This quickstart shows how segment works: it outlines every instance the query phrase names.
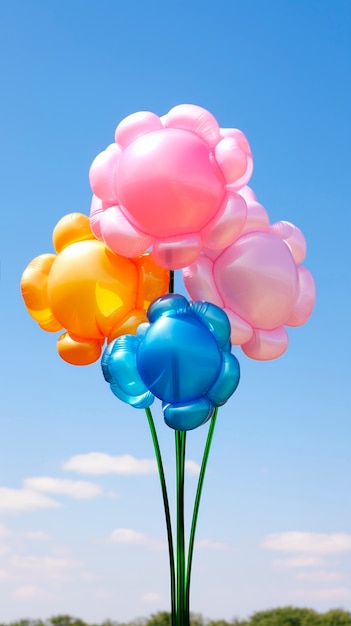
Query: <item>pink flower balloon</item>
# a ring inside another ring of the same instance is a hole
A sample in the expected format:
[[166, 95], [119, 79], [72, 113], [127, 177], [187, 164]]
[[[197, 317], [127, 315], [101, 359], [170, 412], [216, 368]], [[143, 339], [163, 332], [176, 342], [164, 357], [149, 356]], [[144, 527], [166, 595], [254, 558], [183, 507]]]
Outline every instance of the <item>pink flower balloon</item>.
[[252, 174], [253, 162], [250, 147], [244, 134], [238, 129], [220, 129], [216, 120], [207, 110], [195, 105], [178, 105], [161, 118], [150, 112], [138, 112], [126, 118], [117, 126], [114, 143], [96, 157], [90, 168], [90, 182], [94, 195], [91, 208], [91, 226], [94, 234], [115, 252], [127, 257], [134, 257], [152, 246], [153, 256], [159, 265], [172, 269], [181, 268], [193, 262], [198, 256], [202, 248], [222, 249], [235, 240], [242, 229], [246, 218], [246, 201], [238, 192], [247, 182]]
[[252, 190], [246, 188], [241, 192], [246, 199], [248, 211], [246, 223], [239, 237], [222, 252], [205, 251], [197, 261], [183, 270], [184, 283], [193, 300], [203, 299], [214, 303], [224, 309], [230, 319], [232, 331], [231, 340], [233, 345], [240, 345], [247, 356], [259, 360], [267, 360], [279, 357], [288, 347], [288, 336], [284, 326], [299, 326], [305, 323], [311, 314], [315, 299], [315, 286], [311, 273], [299, 264], [305, 259], [306, 249], [305, 240], [300, 230], [292, 224], [284, 221], [269, 226], [268, 215], [263, 207], [258, 203]]

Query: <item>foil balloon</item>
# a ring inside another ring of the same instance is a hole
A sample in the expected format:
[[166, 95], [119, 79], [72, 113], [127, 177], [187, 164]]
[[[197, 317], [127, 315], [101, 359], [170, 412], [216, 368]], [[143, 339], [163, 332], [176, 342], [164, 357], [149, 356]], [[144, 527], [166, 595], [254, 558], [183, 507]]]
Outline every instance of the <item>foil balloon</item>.
[[114, 251], [127, 257], [136, 256], [150, 247], [157, 263], [170, 269], [182, 268], [196, 259], [204, 246], [213, 249], [223, 249], [235, 239], [245, 223], [246, 205], [244, 198], [237, 193], [248, 181], [252, 172], [253, 162], [250, 148], [244, 133], [237, 129], [222, 129], [210, 112], [196, 105], [178, 105], [161, 118], [150, 112], [141, 112], [130, 115], [119, 124], [116, 130], [114, 143], [96, 157], [90, 168], [90, 182], [94, 194], [91, 207], [91, 227], [96, 236]]
[[231, 324], [231, 340], [233, 345], [239, 345], [248, 357], [259, 360], [267, 360], [277, 358], [284, 353], [288, 345], [288, 336], [285, 326], [299, 326], [305, 323], [311, 314], [315, 300], [315, 284], [310, 272], [300, 265], [305, 258], [306, 250], [305, 240], [300, 230], [291, 223], [284, 221], [271, 225], [264, 207], [258, 203], [252, 190], [246, 188], [242, 192], [246, 199], [248, 210], [246, 223], [238, 239], [223, 251], [218, 253], [207, 251], [193, 264], [183, 270], [183, 277], [186, 288], [193, 299], [204, 298], [223, 308], [227, 314]]
[[140, 326], [135, 337], [131, 335], [121, 336], [108, 345], [102, 357], [102, 369], [106, 380], [110, 383], [111, 389], [118, 398], [137, 408], [145, 408], [151, 405], [155, 397], [162, 399], [164, 417], [167, 425], [181, 431], [194, 429], [210, 419], [216, 407], [223, 405], [234, 392], [238, 384], [240, 373], [238, 360], [231, 353], [229, 320], [224, 312], [215, 305], [205, 302], [188, 302], [182, 295], [170, 294], [158, 299], [150, 305], [147, 313], [149, 322]]
[[62, 218], [55, 227], [53, 234], [53, 243], [57, 254], [44, 254], [35, 258], [27, 267], [22, 276], [21, 283], [21, 292], [29, 313], [44, 330], [55, 332], [63, 329], [67, 331], [58, 338], [57, 347], [60, 356], [66, 361], [75, 365], [87, 365], [99, 359], [106, 337], [109, 341], [121, 334], [134, 332], [140, 323], [146, 320], [146, 310], [150, 302], [167, 292], [169, 281], [169, 272], [157, 266], [149, 253], [142, 255], [135, 259], [127, 259], [112, 252], [100, 241], [95, 238], [90, 228], [89, 217], [79, 213], [72, 213]]

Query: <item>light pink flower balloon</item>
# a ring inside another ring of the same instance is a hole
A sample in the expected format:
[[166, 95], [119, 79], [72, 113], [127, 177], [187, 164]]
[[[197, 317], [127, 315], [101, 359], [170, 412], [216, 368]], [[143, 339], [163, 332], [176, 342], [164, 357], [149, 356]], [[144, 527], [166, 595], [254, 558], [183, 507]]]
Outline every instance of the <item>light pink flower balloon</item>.
[[161, 118], [150, 112], [139, 112], [125, 118], [116, 129], [115, 142], [95, 158], [90, 169], [90, 182], [94, 194], [91, 210], [91, 227], [96, 236], [104, 241], [114, 252], [129, 257], [139, 254], [151, 246], [154, 258], [161, 265], [171, 269], [183, 267], [193, 262], [198, 256], [202, 248], [223, 249], [236, 239], [246, 221], [246, 201], [238, 192], [249, 181], [253, 166], [251, 151], [245, 135], [239, 129], [220, 129], [217, 122], [210, 112], [196, 105], [178, 105]]
[[300, 326], [306, 322], [312, 311], [315, 299], [315, 286], [311, 273], [299, 264], [305, 259], [306, 249], [305, 240], [300, 230], [292, 224], [284, 221], [269, 225], [268, 212], [258, 203], [252, 190], [246, 188], [241, 192], [246, 199], [248, 212], [246, 223], [238, 238], [222, 252], [204, 251], [197, 261], [183, 270], [184, 283], [193, 300], [201, 299], [212, 302], [223, 308], [230, 319], [232, 330], [231, 338], [232, 344], [241, 346], [245, 354], [253, 359], [264, 360], [276, 358], [285, 352], [288, 345], [288, 337], [285, 326]]

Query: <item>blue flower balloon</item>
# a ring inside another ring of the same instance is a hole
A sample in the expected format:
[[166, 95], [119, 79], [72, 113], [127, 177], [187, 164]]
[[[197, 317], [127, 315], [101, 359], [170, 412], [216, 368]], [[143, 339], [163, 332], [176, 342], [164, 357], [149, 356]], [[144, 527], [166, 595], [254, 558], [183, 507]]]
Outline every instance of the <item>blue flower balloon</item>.
[[231, 354], [230, 331], [230, 323], [224, 311], [215, 305], [207, 302], [188, 302], [182, 295], [169, 294], [154, 301], [150, 306], [147, 313], [149, 322], [139, 326], [136, 336], [126, 335], [119, 337], [107, 346], [102, 358], [102, 368], [106, 381], [110, 383], [111, 390], [120, 399], [137, 408], [145, 408], [151, 405], [155, 397], [162, 399], [164, 418], [168, 426], [181, 431], [194, 429], [210, 419], [216, 407], [224, 404], [237, 388], [240, 376], [239, 361]]

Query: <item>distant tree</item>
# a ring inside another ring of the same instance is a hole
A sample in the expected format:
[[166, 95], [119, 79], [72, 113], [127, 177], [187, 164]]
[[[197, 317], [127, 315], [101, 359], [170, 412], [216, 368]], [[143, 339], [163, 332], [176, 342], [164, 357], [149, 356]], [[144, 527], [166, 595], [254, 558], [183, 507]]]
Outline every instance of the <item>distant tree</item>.
[[247, 620], [241, 620], [237, 618], [233, 618], [231, 622], [230, 622], [232, 626], [249, 626], [249, 621]]
[[191, 613], [190, 616], [190, 626], [206, 626], [207, 624], [207, 622], [201, 614], [197, 614]]
[[171, 618], [171, 614], [170, 612], [162, 611], [164, 612], [159, 612], [155, 614], [152, 614], [150, 618], [146, 621], [146, 626], [171, 626], [172, 623]]
[[[248, 620], [241, 620], [234, 618], [230, 621], [222, 620], [207, 620], [200, 614], [190, 614], [190, 626], [351, 626], [351, 613], [341, 609], [334, 609], [323, 613], [319, 613], [311, 609], [288, 606], [254, 613]], [[98, 626], [68, 615], [57, 615], [45, 621], [32, 619], [23, 619], [7, 624], [0, 622], [0, 626]], [[148, 618], [139, 618], [127, 623], [105, 620], [99, 626], [171, 626], [171, 613], [164, 611], [153, 614]]]
[[319, 626], [320, 621], [320, 617], [318, 613], [311, 609], [288, 606], [288, 607], [279, 608], [255, 613], [251, 617], [249, 621], [249, 626]]
[[132, 621], [125, 624], [120, 624], [117, 626], [146, 626], [150, 623], [149, 622], [147, 618], [137, 618], [133, 620]]
[[321, 626], [351, 626], [351, 613], [340, 609], [334, 609], [320, 615], [321, 621], [320, 619]]
[[206, 626], [234, 626], [232, 625], [239, 626], [243, 626], [247, 624], [246, 622], [240, 622], [237, 620], [233, 620], [229, 622], [221, 619], [222, 620], [211, 620], [207, 622]]
[[47, 623], [47, 626], [88, 626], [85, 622], [78, 618], [73, 617], [68, 615], [59, 615], [50, 618]]
[[[10, 626], [45, 626], [45, 624], [42, 620], [38, 619], [37, 620], [33, 619], [23, 619], [13, 622], [12, 622]], [[0, 626], [9, 626], [8, 624], [0, 623]]]

